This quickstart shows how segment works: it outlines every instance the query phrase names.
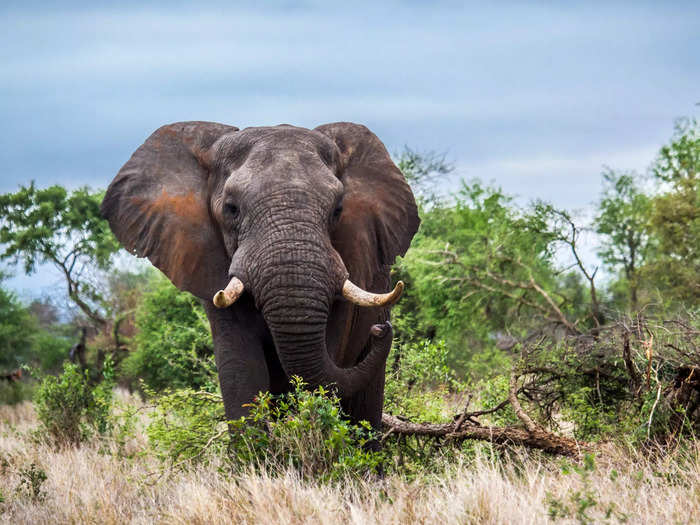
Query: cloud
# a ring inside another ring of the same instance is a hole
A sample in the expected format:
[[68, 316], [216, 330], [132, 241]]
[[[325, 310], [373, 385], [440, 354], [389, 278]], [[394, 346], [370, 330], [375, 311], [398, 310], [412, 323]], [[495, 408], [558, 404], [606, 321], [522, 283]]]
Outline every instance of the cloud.
[[0, 89], [0, 162], [3, 167], [0, 192], [10, 191], [34, 178], [40, 186], [57, 183], [73, 188], [83, 184], [104, 187], [141, 142], [161, 124], [182, 120], [213, 120], [242, 126], [288, 123], [310, 127], [345, 119], [366, 124], [395, 152], [405, 144], [415, 149], [443, 151], [468, 174], [495, 181], [509, 193], [543, 197], [573, 207], [585, 207], [597, 197], [600, 166], [644, 168], [655, 150], [671, 136], [673, 118], [693, 112], [697, 100], [700, 11], [691, 3], [627, 3], [538, 5], [447, 2], [371, 2], [342, 6], [328, 2], [222, 3], [122, 2], [106, 8], [90, 2], [62, 2], [56, 5], [28, 1], [0, 6], [0, 65], [4, 74]]

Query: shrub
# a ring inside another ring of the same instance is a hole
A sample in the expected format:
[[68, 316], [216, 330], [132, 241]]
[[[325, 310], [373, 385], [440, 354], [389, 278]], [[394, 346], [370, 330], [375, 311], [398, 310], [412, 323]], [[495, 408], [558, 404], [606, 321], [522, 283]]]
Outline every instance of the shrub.
[[79, 366], [68, 363], [64, 365], [63, 373], [59, 377], [51, 376], [45, 377], [36, 391], [34, 398], [35, 406], [40, 423], [40, 432], [44, 433], [56, 444], [78, 444], [85, 441], [94, 435], [108, 433], [110, 426], [110, 410], [112, 402], [112, 391], [114, 384], [114, 375], [110, 360], [105, 361], [103, 381], [97, 385], [92, 385], [88, 377], [87, 371], [83, 371]]
[[167, 388], [174, 389], [191, 388], [197, 390], [215, 391], [218, 383], [208, 322], [201, 306], [194, 297], [187, 293], [181, 292], [161, 275], [155, 275], [152, 282], [152, 290], [144, 294], [143, 300], [136, 313], [135, 320], [137, 333], [134, 339], [135, 348], [122, 363], [122, 371], [132, 381], [140, 378], [148, 389], [158, 392]]
[[33, 463], [28, 467], [20, 470], [19, 475], [19, 484], [16, 489], [16, 494], [23, 495], [35, 501], [43, 501], [46, 496], [42, 486], [47, 479], [47, 476], [45, 471], [34, 463]]
[[292, 392], [277, 397], [263, 392], [248, 406], [250, 415], [225, 423], [220, 397], [208, 393], [189, 390], [173, 392], [159, 398], [155, 417], [148, 429], [149, 439], [160, 457], [176, 465], [206, 461], [228, 449], [228, 459], [235, 472], [253, 468], [276, 474], [288, 468], [296, 469], [303, 478], [327, 481], [362, 476], [380, 470], [383, 462], [383, 454], [369, 450], [374, 436], [368, 423], [352, 424], [342, 412], [338, 398], [321, 387], [309, 392], [300, 379], [294, 379]]
[[160, 396], [146, 387], [146, 393], [154, 399], [154, 410], [151, 421], [146, 430], [152, 449], [157, 457], [172, 464], [184, 464], [190, 462], [207, 462], [210, 457], [224, 454], [228, 443], [223, 404], [220, 395], [208, 392], [185, 389], [172, 391], [167, 389]]
[[452, 415], [446, 403], [446, 394], [451, 390], [458, 390], [462, 387], [448, 364], [448, 350], [443, 340], [437, 341], [422, 340], [418, 342], [401, 344], [394, 350], [396, 358], [387, 371], [385, 391], [385, 410], [397, 413], [407, 417], [427, 421], [438, 421]]

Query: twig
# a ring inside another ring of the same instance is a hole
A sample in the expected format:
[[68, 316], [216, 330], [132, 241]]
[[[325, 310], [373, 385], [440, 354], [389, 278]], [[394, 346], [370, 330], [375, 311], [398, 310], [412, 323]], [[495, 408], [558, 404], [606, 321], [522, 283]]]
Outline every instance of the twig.
[[660, 383], [657, 377], [658, 386], [656, 399], [651, 409], [647, 426], [647, 439], [650, 439], [650, 434], [653, 417], [656, 408], [659, 402], [662, 388]]

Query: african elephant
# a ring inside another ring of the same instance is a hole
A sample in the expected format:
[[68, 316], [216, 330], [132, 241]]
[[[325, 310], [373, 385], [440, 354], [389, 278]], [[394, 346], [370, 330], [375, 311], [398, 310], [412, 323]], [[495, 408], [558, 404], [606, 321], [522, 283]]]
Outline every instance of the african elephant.
[[380, 425], [383, 400], [385, 364], [392, 338], [388, 307], [401, 295], [402, 282], [390, 292], [389, 268], [397, 255], [404, 254], [420, 222], [414, 197], [400, 170], [395, 166], [381, 141], [364, 126], [350, 123], [325, 124], [312, 130], [286, 125], [242, 129], [212, 122], [179, 122], [159, 128], [139, 147], [110, 184], [100, 209], [117, 237], [130, 252], [150, 259], [176, 286], [201, 298], [211, 326], [219, 379], [227, 417], [231, 420], [247, 413], [244, 407], [260, 391], [285, 392], [291, 375], [298, 375], [311, 386], [333, 384], [352, 420], [366, 419], [376, 428]]

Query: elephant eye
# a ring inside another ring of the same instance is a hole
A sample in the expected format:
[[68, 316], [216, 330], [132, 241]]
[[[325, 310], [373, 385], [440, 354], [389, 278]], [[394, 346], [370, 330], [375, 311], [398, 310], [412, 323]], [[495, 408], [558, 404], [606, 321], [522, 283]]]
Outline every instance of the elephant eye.
[[333, 218], [334, 220], [338, 220], [340, 217], [342, 213], [343, 209], [342, 202], [335, 207], [335, 208], [333, 212]]
[[233, 218], [237, 217], [237, 216], [239, 212], [239, 208], [235, 205], [231, 203], [226, 203], [224, 207], [226, 214]]

